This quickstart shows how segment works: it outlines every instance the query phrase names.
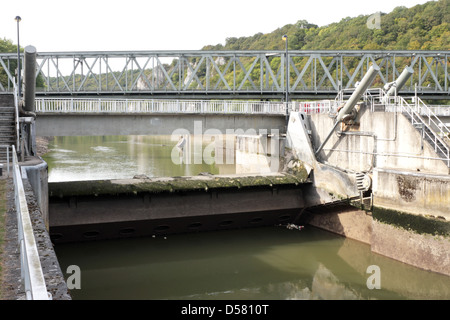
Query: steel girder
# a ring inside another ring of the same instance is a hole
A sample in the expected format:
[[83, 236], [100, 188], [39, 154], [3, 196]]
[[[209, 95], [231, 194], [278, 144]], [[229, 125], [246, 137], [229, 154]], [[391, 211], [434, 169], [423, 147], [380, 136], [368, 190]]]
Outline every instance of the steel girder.
[[[286, 51], [268, 51], [171, 51], [99, 52], [45, 52], [37, 54], [37, 77], [41, 78], [42, 86], [36, 89], [36, 95], [143, 95], [179, 97], [208, 97], [283, 98], [286, 92]], [[402, 92], [410, 94], [416, 91], [422, 95], [448, 98], [450, 94], [449, 81], [450, 51], [288, 51], [289, 79], [288, 93], [291, 98], [336, 96], [340, 89], [352, 89], [373, 63], [381, 68], [373, 86], [383, 87], [386, 83], [395, 81], [405, 66], [410, 65], [414, 70], [414, 74]], [[17, 65], [17, 54], [0, 54], [0, 76], [2, 71], [9, 81], [0, 84], [0, 92], [11, 91], [14, 75], [11, 65]]]

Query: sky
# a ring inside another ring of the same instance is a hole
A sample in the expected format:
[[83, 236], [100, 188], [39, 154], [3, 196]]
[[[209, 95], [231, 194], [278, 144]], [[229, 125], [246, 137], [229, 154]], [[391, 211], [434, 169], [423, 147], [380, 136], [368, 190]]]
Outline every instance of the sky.
[[251, 36], [259, 32], [268, 33], [287, 24], [295, 24], [299, 19], [322, 26], [350, 17], [362, 15], [371, 15], [377, 12], [388, 13], [398, 6], [410, 7], [428, 2], [429, 0], [290, 0], [225, 0], [221, 1], [211, 0], [106, 0], [6, 0], [0, 6], [0, 38], [7, 38], [17, 45], [17, 23], [14, 18], [20, 15], [19, 36], [21, 48], [31, 44], [40, 52], [85, 51], [125, 51], [148, 50], [199, 50], [206, 45], [224, 44], [227, 37]]

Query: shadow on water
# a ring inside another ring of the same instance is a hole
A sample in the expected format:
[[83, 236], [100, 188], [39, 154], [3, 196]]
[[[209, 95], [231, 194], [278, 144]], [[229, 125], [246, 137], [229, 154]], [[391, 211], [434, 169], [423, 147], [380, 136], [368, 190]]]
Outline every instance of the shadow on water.
[[[426, 272], [372, 253], [367, 245], [308, 226], [302, 230], [288, 230], [282, 227], [273, 227], [173, 235], [165, 237], [128, 239], [81, 243], [62, 244], [55, 247], [63, 272], [70, 265], [78, 265], [81, 270], [81, 289], [72, 290], [73, 299], [230, 299], [247, 300], [324, 299], [328, 300], [379, 299], [450, 299], [448, 277]], [[381, 289], [368, 289], [366, 282], [370, 274], [366, 273], [367, 267], [374, 264], [379, 266], [381, 271]]]

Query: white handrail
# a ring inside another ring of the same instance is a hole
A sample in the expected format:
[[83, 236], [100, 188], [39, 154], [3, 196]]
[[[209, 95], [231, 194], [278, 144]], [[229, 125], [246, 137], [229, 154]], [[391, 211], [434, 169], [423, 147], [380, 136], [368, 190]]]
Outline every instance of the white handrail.
[[439, 133], [443, 136], [450, 136], [450, 129], [445, 126], [443, 122], [439, 119], [433, 110], [420, 99], [421, 98], [416, 97], [415, 99], [416, 105], [416, 109], [418, 109], [420, 115], [425, 116], [427, 117], [428, 123], [429, 125], [433, 124], [436, 128], [438, 128], [440, 132]]
[[411, 123], [423, 126], [429, 129], [431, 135], [424, 130], [423, 131], [423, 136], [427, 136], [432, 143], [435, 151], [440, 151], [445, 157], [443, 160], [446, 162], [448, 167], [450, 168], [450, 148], [445, 141], [440, 138], [438, 134], [435, 133], [434, 129], [430, 127], [432, 123], [441, 134], [449, 134], [450, 132], [446, 126], [440, 127], [433, 118], [437, 119], [438, 123], [440, 121], [432, 112], [432, 111], [428, 109], [427, 105], [422, 102], [421, 108], [426, 108], [425, 113], [423, 114], [427, 116], [426, 120], [423, 119], [420, 112], [416, 106], [416, 108], [410, 105], [404, 98], [398, 96], [395, 97], [396, 101], [396, 105], [400, 106], [402, 112], [406, 112], [411, 118]]
[[13, 169], [13, 174], [15, 194], [15, 206], [17, 215], [18, 235], [18, 242], [20, 251], [21, 271], [21, 276], [24, 283], [25, 291], [27, 300], [50, 300], [50, 295], [47, 290], [34, 235], [26, 198], [21, 175], [15, 147], [12, 145]]
[[229, 114], [251, 114], [284, 115], [286, 108], [284, 103], [276, 102], [256, 101], [206, 100], [175, 100], [153, 99], [87, 99], [65, 98], [36, 98], [36, 113], [117, 113], [186, 113]]

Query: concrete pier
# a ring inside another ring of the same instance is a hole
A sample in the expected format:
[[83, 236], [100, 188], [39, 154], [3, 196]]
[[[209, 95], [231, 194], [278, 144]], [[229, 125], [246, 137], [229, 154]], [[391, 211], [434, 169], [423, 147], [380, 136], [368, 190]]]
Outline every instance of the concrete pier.
[[[368, 105], [360, 104], [357, 108], [357, 117], [351, 124], [341, 123], [336, 133], [330, 136], [330, 140], [316, 156], [313, 152], [327, 136], [334, 123], [329, 114], [311, 114], [291, 113], [288, 131], [287, 148], [311, 170], [312, 188], [304, 190], [306, 206], [312, 212], [303, 214], [303, 220], [315, 226], [370, 244], [373, 251], [414, 266], [435, 272], [450, 275], [450, 207], [449, 168], [429, 143], [422, 138], [420, 133], [401, 112], [374, 112]], [[344, 198], [351, 199], [354, 207], [346, 206], [320, 212], [312, 210], [318, 206]], [[363, 181], [367, 184], [366, 188], [360, 189]]]

